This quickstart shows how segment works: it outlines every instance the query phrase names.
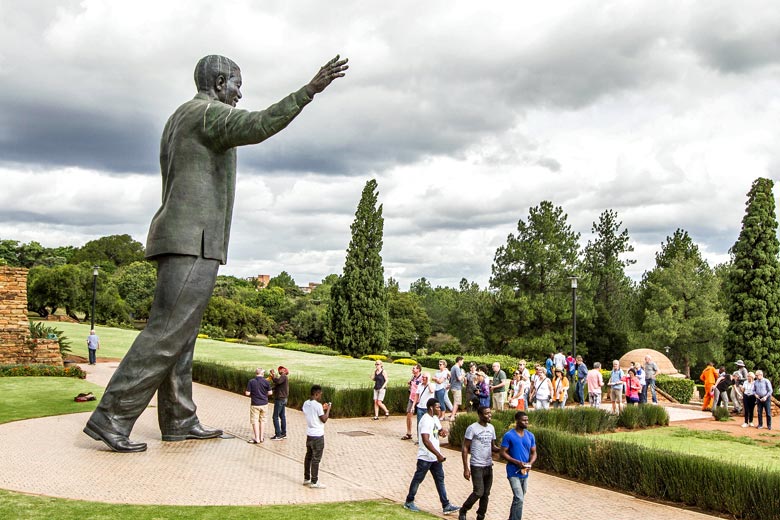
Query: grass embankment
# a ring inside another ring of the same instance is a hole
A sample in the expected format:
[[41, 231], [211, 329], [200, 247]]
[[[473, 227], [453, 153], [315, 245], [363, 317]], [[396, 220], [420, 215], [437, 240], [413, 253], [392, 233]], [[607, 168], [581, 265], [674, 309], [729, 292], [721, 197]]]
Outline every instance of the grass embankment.
[[[0, 393], [3, 397], [3, 404], [0, 408], [0, 423], [33, 418], [82, 412], [94, 410], [103, 392], [102, 387], [81, 379], [65, 377], [1, 377], [0, 382]], [[91, 392], [96, 396], [97, 401], [81, 402], [74, 402], [73, 398], [79, 394]]]
[[401, 519], [424, 518], [437, 518], [424, 512], [412, 513], [405, 510], [398, 504], [376, 501], [255, 507], [251, 506], [164, 506], [154, 505], [146, 506], [115, 504], [69, 500], [29, 495], [0, 490], [0, 518], [12, 518], [20, 520], [56, 519], [61, 520], [81, 520], [87, 518], [94, 520], [159, 520], [163, 519], [200, 520], [276, 520], [280, 518], [290, 518], [298, 520], [360, 520], [368, 518], [394, 518]]
[[780, 472], [780, 434], [773, 430], [761, 435], [759, 439], [747, 437], [736, 437], [721, 431], [711, 431], [693, 430], [682, 427], [673, 427], [651, 429], [634, 432], [625, 432], [603, 435], [606, 439], [623, 441], [649, 448], [701, 456], [721, 461], [727, 460], [733, 463]]
[[[290, 370], [292, 376], [315, 382], [328, 384], [338, 387], [371, 387], [374, 383], [369, 379], [374, 367], [374, 361], [320, 355], [282, 349], [231, 343], [207, 339], [198, 339], [195, 348], [195, 359], [248, 368], [262, 367], [268, 369], [284, 365]], [[138, 333], [137, 331], [97, 326], [96, 331], [100, 339], [101, 347], [98, 351], [98, 358], [123, 358]], [[53, 324], [63, 332], [71, 341], [71, 350], [75, 355], [86, 356], [86, 338], [89, 333], [89, 325], [62, 322]], [[384, 363], [390, 386], [405, 386], [411, 374], [411, 367]]]

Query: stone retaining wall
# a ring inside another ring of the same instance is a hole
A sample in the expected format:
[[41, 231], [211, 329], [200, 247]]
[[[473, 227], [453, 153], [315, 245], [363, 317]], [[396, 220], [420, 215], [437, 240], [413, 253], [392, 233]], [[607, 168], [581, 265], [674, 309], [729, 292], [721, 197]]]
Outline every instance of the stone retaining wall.
[[30, 337], [27, 313], [27, 269], [0, 266], [0, 364], [42, 364], [62, 366], [63, 362], [57, 340], [41, 339], [34, 340]]

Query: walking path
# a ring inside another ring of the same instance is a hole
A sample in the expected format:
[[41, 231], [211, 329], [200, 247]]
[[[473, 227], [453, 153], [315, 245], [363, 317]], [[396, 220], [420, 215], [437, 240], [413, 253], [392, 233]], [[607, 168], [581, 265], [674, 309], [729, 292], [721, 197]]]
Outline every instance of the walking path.
[[[302, 486], [305, 445], [305, 421], [300, 410], [287, 409], [288, 439], [252, 445], [245, 442], [252, 437], [248, 417], [248, 400], [239, 395], [197, 384], [193, 386], [200, 419], [207, 426], [220, 427], [235, 438], [165, 443], [160, 440], [155, 407], [151, 406], [138, 418], [131, 439], [148, 443], [148, 452], [133, 454], [117, 454], [81, 433], [89, 414], [84, 413], [18, 421], [0, 425], [5, 460], [0, 467], [0, 489], [66, 498], [115, 503], [186, 505], [248, 505], [291, 504], [386, 499], [402, 505], [415, 467], [416, 445], [399, 439], [405, 431], [405, 417], [393, 417], [374, 422], [367, 418], [330, 420], [326, 426], [326, 446], [319, 477], [327, 489], [312, 489]], [[587, 511], [589, 516], [623, 520], [642, 518], [673, 518], [677, 520], [702, 520], [716, 517], [664, 505], [534, 471], [531, 477], [525, 508], [526, 518], [545, 518], [557, 511]], [[452, 502], [460, 505], [471, 491], [471, 484], [463, 479], [460, 454], [450, 451], [445, 466], [447, 492]], [[495, 476], [487, 519], [502, 520], [507, 517], [512, 493], [503, 475], [504, 465], [495, 466]], [[421, 486], [415, 503], [427, 512], [442, 512], [430, 475]], [[100, 363], [95, 366], [84, 366], [89, 380], [105, 386], [117, 363]]]

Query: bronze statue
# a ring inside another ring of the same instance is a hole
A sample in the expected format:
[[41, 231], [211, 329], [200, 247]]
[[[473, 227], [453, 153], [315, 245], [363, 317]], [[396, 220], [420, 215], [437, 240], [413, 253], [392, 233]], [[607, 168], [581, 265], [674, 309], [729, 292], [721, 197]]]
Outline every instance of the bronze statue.
[[138, 452], [146, 450], [146, 444], [130, 441], [129, 436], [135, 422], [157, 391], [158, 395], [158, 419], [163, 441], [220, 437], [223, 431], [207, 429], [200, 424], [192, 397], [192, 363], [194, 347], [201, 319], [213, 290], [219, 266], [226, 261], [236, 182], [236, 147], [261, 142], [285, 128], [317, 94], [321, 92], [335, 79], [345, 75], [348, 60], [336, 57], [324, 65], [307, 85], [263, 111], [248, 111], [234, 108], [241, 98], [242, 77], [239, 67], [229, 58], [213, 55], [200, 59], [195, 70], [195, 81], [198, 91], [194, 98], [180, 106], [169, 119], [162, 134], [160, 156], [163, 189], [162, 204], [152, 220], [147, 240], [146, 257], [157, 261], [157, 286], [147, 326], [138, 336], [113, 375], [99, 404], [83, 431], [118, 452]]

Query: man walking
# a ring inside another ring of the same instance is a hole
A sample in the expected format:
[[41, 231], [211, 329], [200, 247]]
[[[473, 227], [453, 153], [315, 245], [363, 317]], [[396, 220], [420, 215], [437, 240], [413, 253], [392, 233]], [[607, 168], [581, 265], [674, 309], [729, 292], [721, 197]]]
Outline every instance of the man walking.
[[318, 481], [318, 472], [325, 446], [324, 431], [324, 426], [328, 419], [331, 408], [331, 403], [321, 404], [322, 394], [322, 389], [320, 385], [312, 385], [310, 393], [310, 399], [305, 402], [302, 409], [307, 423], [306, 455], [304, 461], [304, 480], [303, 485], [315, 489], [322, 489], [326, 487]]
[[426, 401], [426, 412], [420, 421], [419, 426], [420, 445], [418, 450], [416, 471], [411, 481], [407, 497], [403, 507], [413, 512], [420, 512], [419, 508], [415, 505], [414, 500], [419, 486], [429, 471], [432, 474], [443, 510], [444, 515], [458, 511], [459, 507], [451, 504], [447, 496], [444, 480], [443, 463], [446, 459], [440, 451], [440, 437], [447, 437], [448, 431], [442, 427], [438, 417], [442, 409], [437, 399], [431, 398]]
[[253, 433], [253, 439], [247, 442], [254, 444], [263, 443], [265, 439], [264, 434], [267, 417], [268, 399], [268, 394], [271, 389], [270, 384], [264, 377], [264, 370], [261, 368], [256, 368], [256, 378], [249, 380], [245, 394], [251, 398], [250, 405], [250, 422]]
[[718, 377], [718, 371], [715, 369], [713, 361], [709, 361], [706, 367], [700, 375], [700, 379], [704, 384], [704, 394], [701, 411], [710, 411], [713, 405], [713, 388]]
[[506, 468], [508, 480], [513, 493], [513, 499], [510, 510], [509, 520], [522, 520], [524, 499], [527, 492], [528, 475], [537, 457], [535, 438], [531, 432], [527, 431], [528, 423], [528, 415], [521, 411], [515, 414], [516, 427], [503, 436], [501, 444], [501, 455], [507, 462]]
[[288, 379], [289, 371], [283, 366], [279, 366], [276, 375], [271, 368], [270, 373], [274, 386], [273, 390], [274, 400], [273, 417], [274, 435], [271, 440], [279, 441], [286, 439], [286, 408], [289, 391], [289, 383]]
[[753, 389], [756, 400], [758, 420], [758, 429], [763, 429], [762, 413], [766, 413], [766, 428], [772, 431], [772, 413], [771, 409], [773, 389], [771, 382], [765, 378], [762, 370], [755, 370], [756, 378]]
[[459, 520], [466, 520], [466, 515], [475, 502], [479, 501], [477, 512], [477, 520], [483, 520], [487, 510], [490, 492], [492, 487], [493, 476], [492, 465], [493, 467], [492, 453], [501, 451], [495, 444], [496, 438], [495, 429], [490, 422], [492, 418], [492, 410], [487, 407], [478, 407], [478, 421], [468, 426], [464, 436], [462, 451], [462, 457], [464, 472], [464, 479], [472, 481], [472, 492], [463, 504], [459, 512]]
[[453, 406], [449, 421], [454, 421], [457, 415], [458, 409], [463, 404], [462, 395], [463, 384], [465, 380], [465, 375], [462, 367], [465, 359], [461, 356], [457, 356], [456, 361], [451, 370], [450, 385], [451, 383], [450, 389], [452, 392], [452, 402]]
[[87, 341], [89, 360], [89, 365], [96, 365], [96, 352], [100, 347], [99, 337], [96, 334], [94, 329], [90, 331], [88, 336]]
[[83, 429], [86, 434], [117, 452], [138, 452], [146, 450], [146, 443], [131, 442], [129, 436], [136, 421], [156, 392], [158, 420], [163, 441], [203, 440], [220, 437], [222, 430], [205, 428], [200, 422], [192, 396], [192, 363], [195, 343], [202, 316], [212, 295], [220, 265], [226, 263], [236, 185], [236, 147], [259, 143], [284, 129], [314, 97], [338, 78], [343, 77], [348, 65], [337, 57], [325, 64], [308, 84], [263, 111], [248, 111], [235, 108], [241, 98], [242, 76], [237, 64], [224, 56], [210, 55], [201, 59], [196, 66], [194, 77], [198, 92], [193, 99], [180, 106], [169, 119], [163, 132], [160, 148], [162, 183], [162, 204], [152, 220], [147, 238], [146, 257], [157, 262], [157, 283], [147, 326], [137, 337], [112, 377], [100, 402]]
[[650, 389], [652, 396], [652, 403], [657, 404], [658, 402], [656, 392], [656, 378], [659, 371], [659, 367], [652, 359], [650, 355], [646, 355], [644, 367], [646, 384], [643, 390], [643, 402], [647, 403], [647, 394]]

